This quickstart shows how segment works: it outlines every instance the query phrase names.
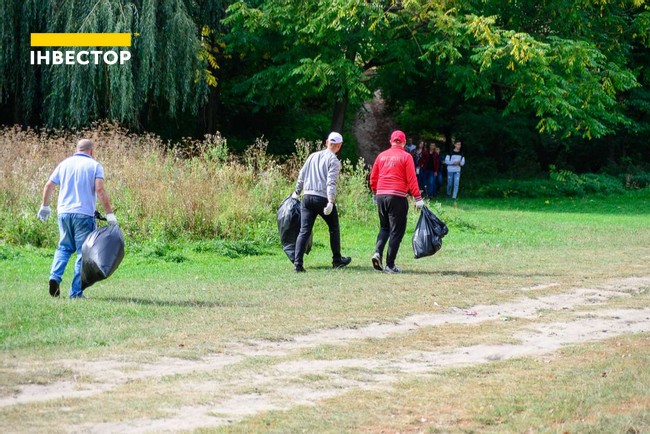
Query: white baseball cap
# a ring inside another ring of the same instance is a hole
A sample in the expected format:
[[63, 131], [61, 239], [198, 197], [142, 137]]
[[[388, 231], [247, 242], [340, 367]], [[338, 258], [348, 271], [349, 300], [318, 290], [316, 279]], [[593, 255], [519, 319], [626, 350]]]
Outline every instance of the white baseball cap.
[[332, 144], [338, 144], [343, 143], [343, 140], [342, 135], [336, 132], [331, 132], [329, 135], [327, 140]]

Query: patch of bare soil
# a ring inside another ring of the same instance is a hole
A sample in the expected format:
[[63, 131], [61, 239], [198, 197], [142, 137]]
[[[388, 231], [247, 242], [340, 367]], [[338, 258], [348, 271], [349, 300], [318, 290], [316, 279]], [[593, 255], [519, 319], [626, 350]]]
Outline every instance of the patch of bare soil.
[[[182, 396], [184, 391], [203, 391], [216, 397], [208, 403], [172, 408], [160, 408], [167, 416], [155, 419], [140, 419], [63, 427], [72, 432], [113, 432], [182, 431], [234, 423], [248, 416], [272, 410], [285, 410], [297, 405], [313, 405], [325, 398], [335, 397], [353, 390], [388, 390], [393, 383], [413, 375], [430, 375], [442, 369], [476, 365], [514, 358], [546, 356], [566, 345], [602, 340], [626, 334], [650, 332], [650, 307], [634, 309], [615, 309], [607, 302], [620, 298], [634, 297], [650, 285], [650, 276], [616, 280], [592, 287], [578, 287], [553, 295], [535, 297], [535, 291], [557, 285], [553, 283], [531, 288], [522, 288], [522, 297], [506, 304], [476, 306], [464, 310], [451, 306], [441, 312], [414, 315], [392, 324], [371, 324], [363, 328], [322, 330], [308, 335], [295, 336], [284, 342], [254, 341], [232, 344], [224, 354], [209, 356], [196, 361], [165, 358], [147, 364], [121, 360], [59, 361], [60, 367], [77, 372], [79, 377], [93, 380], [22, 386], [14, 395], [0, 398], [0, 408], [29, 403], [53, 401], [65, 398], [92, 398], [108, 392], [117, 393], [117, 386], [133, 381], [151, 378], [159, 382], [172, 376], [188, 375], [182, 382], [173, 382], [171, 393]], [[523, 319], [510, 344], [465, 346], [435, 351], [414, 351], [384, 360], [359, 358], [336, 360], [314, 360], [301, 357], [299, 352], [324, 345], [338, 346], [369, 339], [379, 340], [407, 334], [422, 327], [436, 327], [449, 324], [477, 324], [506, 319]], [[213, 374], [222, 372], [236, 364], [258, 356], [283, 357], [277, 363], [249, 369], [243, 368], [224, 376], [225, 380], [199, 380], [189, 375], [204, 372]], [[549, 311], [563, 311], [568, 320], [551, 322], [539, 318]]]

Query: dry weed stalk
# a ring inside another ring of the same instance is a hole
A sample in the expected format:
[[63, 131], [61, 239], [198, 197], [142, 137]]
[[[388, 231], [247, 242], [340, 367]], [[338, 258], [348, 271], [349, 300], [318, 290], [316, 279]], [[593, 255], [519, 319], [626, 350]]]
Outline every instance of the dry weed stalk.
[[[0, 201], [4, 217], [15, 216], [25, 219], [16, 225], [0, 224], [0, 237], [20, 243], [51, 244], [56, 241], [56, 228], [49, 224], [45, 230], [32, 221], [41, 199], [42, 186], [58, 163], [73, 153], [78, 138], [89, 137], [96, 143], [95, 157], [105, 167], [107, 188], [122, 227], [128, 235], [145, 239], [157, 236], [168, 238], [180, 237], [241, 239], [260, 236], [254, 231], [267, 231], [262, 236], [267, 238], [274, 231], [276, 207], [291, 191], [299, 169], [309, 153], [318, 149], [312, 142], [296, 141], [296, 153], [282, 166], [267, 150], [268, 143], [260, 138], [239, 158], [229, 152], [226, 140], [218, 134], [205, 136], [204, 140], [184, 139], [178, 144], [169, 143], [152, 134], [133, 134], [113, 124], [101, 123], [81, 131], [52, 130], [39, 132], [18, 127], [7, 127], [0, 130]], [[340, 204], [349, 195], [353, 205], [358, 206], [366, 192], [358, 169], [346, 163], [351, 179], [341, 181]], [[17, 233], [10, 236], [11, 232], [25, 231], [27, 226], [29, 239]]]

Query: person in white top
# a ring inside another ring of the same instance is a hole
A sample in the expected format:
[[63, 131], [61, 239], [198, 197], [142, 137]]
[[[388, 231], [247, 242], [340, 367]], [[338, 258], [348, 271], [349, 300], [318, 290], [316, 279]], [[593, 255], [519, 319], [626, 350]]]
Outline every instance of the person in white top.
[[461, 142], [457, 140], [454, 144], [454, 148], [452, 152], [445, 157], [444, 163], [447, 167], [447, 186], [446, 193], [447, 197], [451, 197], [455, 200], [457, 197], [459, 187], [461, 168], [465, 163], [465, 158], [461, 151]]
[[51, 213], [50, 205], [55, 188], [59, 186], [57, 209], [60, 237], [58, 246], [55, 252], [49, 280], [49, 292], [52, 297], [58, 297], [60, 293], [60, 285], [66, 267], [72, 254], [77, 253], [70, 293], [70, 298], [83, 298], [83, 291], [81, 287], [81, 253], [83, 243], [88, 235], [95, 230], [95, 216], [97, 198], [107, 214], [106, 219], [109, 224], [116, 225], [117, 221], [112, 209], [108, 195], [104, 187], [104, 170], [101, 164], [94, 159], [94, 143], [88, 139], [82, 139], [77, 142], [75, 155], [67, 158], [57, 166], [44, 187], [42, 197], [42, 204], [37, 214], [38, 218], [44, 222], [48, 219]]

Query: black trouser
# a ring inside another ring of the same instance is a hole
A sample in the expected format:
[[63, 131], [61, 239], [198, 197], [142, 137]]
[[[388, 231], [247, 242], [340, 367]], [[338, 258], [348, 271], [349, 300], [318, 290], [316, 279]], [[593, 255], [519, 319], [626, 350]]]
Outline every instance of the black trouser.
[[377, 237], [376, 246], [376, 252], [383, 256], [384, 247], [388, 241], [388, 250], [386, 260], [386, 265], [391, 267], [395, 265], [395, 261], [400, 245], [406, 229], [408, 208], [408, 201], [406, 197], [402, 197], [386, 195], [377, 195], [376, 198], [380, 223], [380, 230]]
[[296, 243], [296, 251], [294, 264], [297, 266], [302, 266], [307, 243], [311, 234], [317, 216], [320, 215], [325, 221], [329, 228], [331, 249], [333, 262], [338, 262], [341, 258], [340, 231], [338, 215], [336, 205], [334, 205], [332, 212], [328, 215], [324, 215], [324, 209], [328, 203], [328, 199], [324, 197], [313, 195], [304, 195], [301, 207], [301, 228]]

